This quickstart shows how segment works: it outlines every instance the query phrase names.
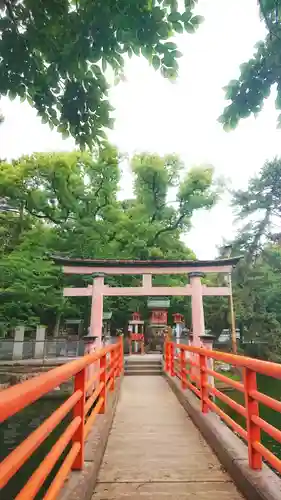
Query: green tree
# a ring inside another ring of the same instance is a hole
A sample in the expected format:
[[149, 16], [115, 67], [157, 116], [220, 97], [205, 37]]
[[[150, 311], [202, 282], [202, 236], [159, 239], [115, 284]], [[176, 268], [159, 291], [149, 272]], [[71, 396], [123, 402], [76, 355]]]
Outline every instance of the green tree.
[[[213, 178], [212, 167], [192, 168], [184, 174], [182, 162], [175, 156], [160, 157], [156, 155], [143, 154], [132, 158], [131, 165], [134, 181], [132, 197], [121, 201], [118, 195], [119, 168], [117, 151], [109, 145], [95, 155], [71, 153], [38, 154], [22, 158], [15, 162], [0, 164], [0, 197], [5, 198], [6, 207], [0, 213], [2, 220], [0, 238], [0, 284], [3, 300], [0, 307], [0, 314], [4, 323], [11, 324], [20, 319], [27, 321], [29, 317], [47, 323], [52, 331], [60, 315], [76, 314], [83, 318], [89, 316], [89, 303], [80, 299], [62, 300], [63, 281], [61, 275], [50, 259], [51, 254], [89, 258], [119, 258], [146, 259], [155, 258], [192, 259], [196, 257], [180, 238], [190, 229], [192, 216], [197, 209], [210, 208], [218, 199], [218, 190]], [[113, 310], [117, 324], [125, 325], [131, 310], [138, 306], [146, 315], [145, 300], [136, 303], [136, 299], [110, 298], [105, 305]], [[107, 277], [108, 283], [130, 285], [139, 284], [139, 277]], [[172, 278], [160, 277], [154, 282], [160, 284], [185, 284], [187, 276], [178, 276]], [[180, 310], [188, 311], [187, 304], [181, 299], [172, 299], [172, 311]], [[71, 283], [83, 287], [90, 281], [88, 276], [71, 277]]]
[[142, 54], [156, 69], [160, 69], [164, 77], [174, 79], [177, 73], [178, 64], [177, 60], [181, 55], [175, 43], [171, 41], [174, 34], [186, 31], [193, 34], [203, 19], [192, 12], [198, 0], [185, 0], [183, 7], [177, 0], [166, 0], [162, 3], [155, 0], [104, 0], [100, 2], [89, 0], [25, 0], [21, 1], [3, 0], [0, 3], [0, 95], [7, 95], [12, 99], [17, 96], [27, 101], [36, 108], [43, 122], [55, 127], [65, 136], [72, 135], [79, 146], [85, 147], [104, 140], [106, 129], [112, 126], [111, 107], [108, 98], [110, 71], [119, 76], [123, 71], [125, 57]]
[[[274, 160], [266, 162], [259, 174], [249, 180], [247, 189], [233, 192], [232, 204], [236, 212], [239, 225], [237, 235], [231, 243], [232, 255], [243, 254], [243, 258], [233, 273], [233, 291], [238, 325], [243, 326], [245, 339], [249, 340], [253, 339], [262, 340], [267, 343], [263, 348], [264, 355], [276, 359], [281, 356], [281, 316], [280, 311], [281, 289], [280, 279], [281, 263], [280, 229], [281, 205], [281, 161], [276, 157]], [[223, 257], [224, 248], [220, 250]]]
[[[250, 179], [246, 190], [238, 190], [233, 193], [232, 203], [237, 215], [237, 220], [243, 223], [235, 243], [237, 248], [246, 252], [248, 261], [259, 255], [261, 249], [266, 241], [278, 240], [278, 235], [280, 234], [281, 214], [281, 161], [278, 157], [271, 161], [267, 161], [262, 168], [259, 174]], [[279, 230], [276, 234], [276, 229]]]
[[[254, 54], [252, 58], [240, 66], [240, 75], [239, 79], [231, 80], [225, 88], [226, 94], [226, 99], [230, 102], [219, 119], [226, 130], [235, 128], [241, 118], [246, 118], [252, 114], [256, 115], [262, 110], [264, 100], [270, 95], [273, 84], [277, 85], [276, 109], [281, 110], [281, 69], [280, 62], [281, 40], [281, 0], [258, 0], [261, 16], [265, 23], [267, 30], [267, 34], [265, 40], [259, 41], [256, 45]], [[278, 121], [278, 126], [281, 126], [281, 114], [279, 114]]]

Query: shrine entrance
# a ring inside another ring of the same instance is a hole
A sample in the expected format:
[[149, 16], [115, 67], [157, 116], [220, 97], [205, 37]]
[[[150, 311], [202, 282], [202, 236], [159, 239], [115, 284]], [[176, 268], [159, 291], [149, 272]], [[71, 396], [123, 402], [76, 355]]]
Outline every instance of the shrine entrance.
[[[211, 287], [202, 284], [201, 279], [207, 273], [222, 273], [229, 276], [232, 269], [239, 261], [240, 257], [216, 260], [199, 260], [181, 261], [161, 260], [157, 261], [111, 260], [71, 259], [53, 257], [54, 262], [62, 266], [65, 274], [93, 275], [93, 283], [84, 288], [71, 287], [64, 289], [64, 296], [91, 296], [91, 309], [90, 336], [95, 339], [95, 348], [102, 346], [103, 296], [140, 296], [155, 297], [178, 296], [191, 296], [193, 346], [201, 347], [205, 333], [203, 296], [231, 296], [231, 286]], [[142, 286], [136, 287], [112, 287], [105, 284], [104, 280], [107, 275], [142, 275]], [[189, 284], [181, 287], [152, 286], [152, 275], [174, 275], [176, 274], [187, 274], [189, 278]], [[159, 337], [162, 326], [157, 325], [155, 338]], [[155, 349], [158, 344], [156, 340]]]
[[167, 329], [168, 323], [168, 310], [170, 306], [170, 299], [165, 297], [149, 297], [147, 301], [147, 307], [149, 311], [149, 317], [148, 324], [146, 328], [146, 333], [145, 338], [148, 352], [162, 352], [165, 338], [165, 333]]

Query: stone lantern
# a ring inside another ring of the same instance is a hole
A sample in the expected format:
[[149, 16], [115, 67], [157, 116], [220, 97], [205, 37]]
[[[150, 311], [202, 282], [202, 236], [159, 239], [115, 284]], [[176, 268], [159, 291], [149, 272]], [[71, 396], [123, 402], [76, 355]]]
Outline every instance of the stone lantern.
[[184, 324], [184, 317], [183, 315], [179, 313], [175, 313], [174, 315], [173, 313], [173, 321], [175, 325], [176, 329], [176, 342], [179, 343], [183, 328]]
[[139, 312], [135, 312], [132, 314], [132, 318], [129, 322], [128, 328], [129, 336], [129, 346], [130, 354], [132, 354], [132, 342], [134, 342], [134, 352], [137, 353], [139, 348], [139, 343], [140, 345], [141, 353], [144, 354], [144, 321], [142, 320]]

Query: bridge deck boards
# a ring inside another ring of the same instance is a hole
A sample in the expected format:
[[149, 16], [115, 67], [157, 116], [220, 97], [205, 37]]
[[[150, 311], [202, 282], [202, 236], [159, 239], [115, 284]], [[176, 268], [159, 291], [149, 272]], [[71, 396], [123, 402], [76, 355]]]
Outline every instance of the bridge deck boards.
[[123, 378], [121, 394], [105, 454], [92, 500], [167, 500], [171, 497], [175, 500], [242, 500], [242, 496], [237, 490], [229, 476], [224, 470], [214, 454], [179, 403], [163, 377], [133, 376]]

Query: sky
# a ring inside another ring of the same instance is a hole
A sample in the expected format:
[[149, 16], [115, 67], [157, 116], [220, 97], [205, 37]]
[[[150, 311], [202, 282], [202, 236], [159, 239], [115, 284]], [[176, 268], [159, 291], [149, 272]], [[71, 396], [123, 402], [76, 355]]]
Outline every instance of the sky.
[[[217, 120], [225, 105], [223, 88], [230, 80], [239, 76], [239, 65], [249, 59], [253, 53], [255, 43], [264, 37], [264, 27], [260, 20], [256, 0], [199, 0], [198, 11], [206, 19], [195, 35], [184, 34], [175, 37], [183, 56], [180, 60], [179, 76], [176, 83], [170, 83], [153, 70], [143, 58], [133, 58], [126, 63], [125, 73], [126, 79], [111, 90], [111, 101], [115, 108], [115, 127], [109, 138], [123, 152], [131, 154], [143, 151], [161, 154], [176, 153], [181, 156], [187, 169], [194, 165], [213, 164], [217, 176], [227, 177], [232, 188], [245, 188], [249, 178], [258, 172], [266, 160], [281, 154], [281, 130], [276, 129], [277, 115], [274, 105], [274, 93], [270, 96], [258, 118], [250, 117], [240, 122], [237, 130], [225, 133]], [[0, 137], [0, 157], [13, 158], [36, 151], [64, 151], [74, 149], [73, 140], [63, 140], [59, 134], [42, 124], [35, 111], [28, 104], [3, 98], [0, 102], [0, 107], [5, 118]], [[216, 256], [217, 246], [225, 239], [233, 237], [235, 229], [234, 219], [227, 194], [211, 212], [202, 211], [193, 217], [193, 229], [184, 237], [184, 241], [193, 249], [198, 258], [212, 258]], [[121, 193], [128, 193], [132, 189], [131, 176], [124, 175], [121, 184]]]

